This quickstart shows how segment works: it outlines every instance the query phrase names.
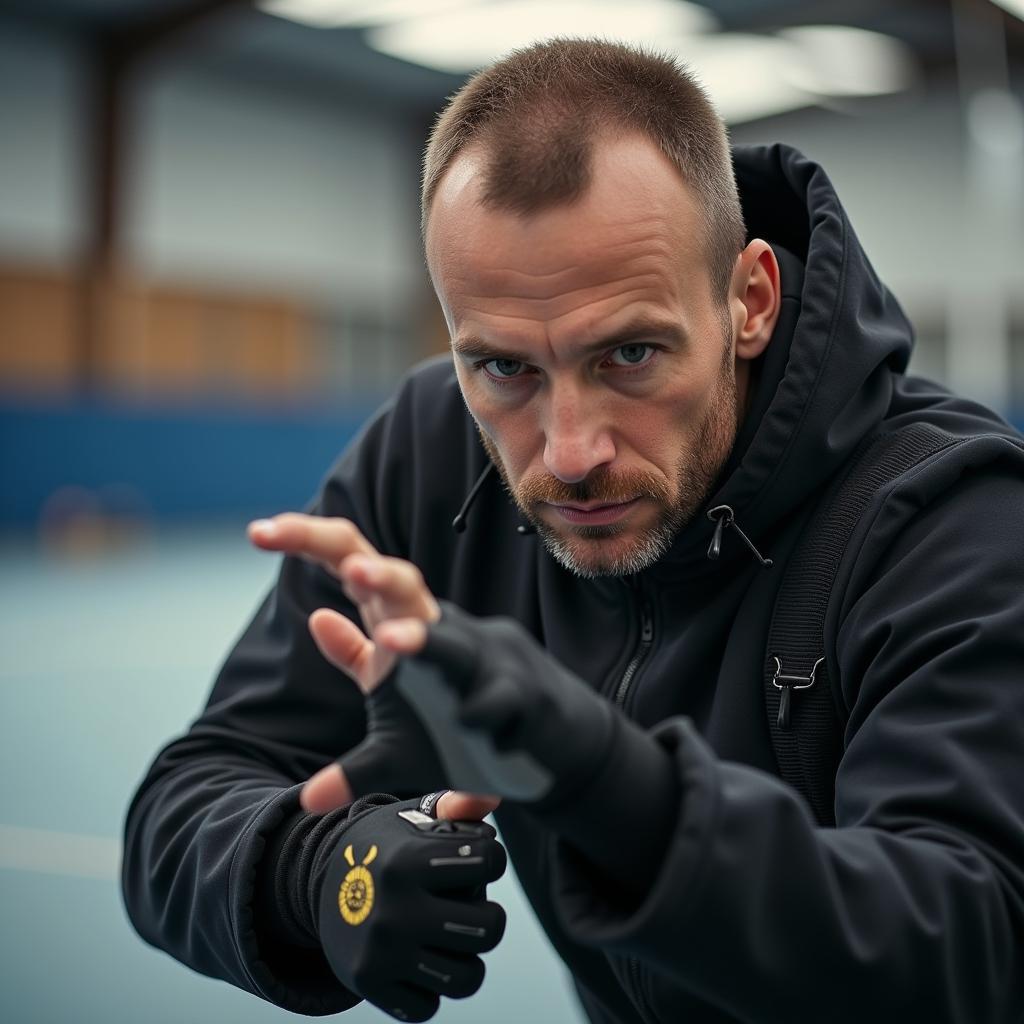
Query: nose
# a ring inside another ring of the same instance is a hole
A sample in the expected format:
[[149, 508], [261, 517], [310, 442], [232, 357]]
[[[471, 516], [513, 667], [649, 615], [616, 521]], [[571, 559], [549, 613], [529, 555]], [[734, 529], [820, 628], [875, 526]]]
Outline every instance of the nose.
[[613, 439], [607, 427], [597, 396], [590, 396], [570, 388], [560, 388], [552, 391], [545, 430], [544, 466], [551, 474], [566, 483], [577, 483], [586, 478], [594, 469], [612, 462], [616, 453]]

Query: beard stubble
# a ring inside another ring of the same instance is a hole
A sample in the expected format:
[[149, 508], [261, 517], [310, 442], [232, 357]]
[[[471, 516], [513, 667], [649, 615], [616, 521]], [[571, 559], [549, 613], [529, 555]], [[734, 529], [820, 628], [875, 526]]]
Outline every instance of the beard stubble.
[[[494, 442], [480, 430], [481, 439], [508, 492], [525, 518], [530, 522], [555, 560], [575, 575], [586, 578], [635, 574], [651, 566], [667, 552], [677, 534], [689, 523], [705, 501], [731, 451], [738, 430], [739, 410], [733, 353], [732, 323], [723, 317], [727, 333], [720, 370], [706, 414], [678, 456], [674, 475], [675, 495], [669, 482], [658, 474], [636, 469], [611, 470], [602, 466], [577, 483], [567, 483], [549, 474], [533, 474], [512, 485]], [[621, 524], [553, 527], [538, 513], [542, 504], [619, 503], [637, 498], [648, 499], [657, 507], [657, 519], [629, 541], [625, 538], [631, 527]]]

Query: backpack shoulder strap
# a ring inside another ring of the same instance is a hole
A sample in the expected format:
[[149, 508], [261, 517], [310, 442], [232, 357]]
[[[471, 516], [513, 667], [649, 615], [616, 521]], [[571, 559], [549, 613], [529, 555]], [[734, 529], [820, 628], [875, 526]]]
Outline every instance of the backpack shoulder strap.
[[957, 442], [958, 438], [928, 424], [916, 424], [867, 439], [851, 457], [848, 468], [826, 492], [806, 534], [786, 566], [774, 606], [765, 653], [763, 686], [771, 739], [782, 778], [804, 796], [821, 826], [834, 827], [834, 778], [844, 747], [843, 734], [847, 716], [841, 695], [830, 679], [829, 654], [824, 648], [824, 618], [842, 556], [860, 518], [880, 490], [910, 468]]

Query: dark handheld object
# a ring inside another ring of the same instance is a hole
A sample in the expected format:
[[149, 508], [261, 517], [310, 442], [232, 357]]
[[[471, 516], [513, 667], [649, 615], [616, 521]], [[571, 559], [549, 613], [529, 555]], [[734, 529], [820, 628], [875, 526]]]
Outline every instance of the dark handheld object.
[[584, 779], [601, 763], [612, 729], [610, 707], [584, 683], [561, 666], [515, 621], [501, 618], [478, 619], [447, 602], [441, 602], [442, 618], [429, 627], [426, 645], [417, 657], [403, 659], [396, 676], [396, 685], [429, 734], [451, 788], [496, 795], [528, 804], [559, 797]]
[[525, 802], [538, 801], [551, 790], [552, 775], [533, 757], [521, 751], [503, 752], [497, 749], [491, 736], [477, 729], [467, 727], [462, 723], [458, 702], [445, 676], [452, 671], [421, 659], [406, 661], [399, 670], [396, 681], [397, 687], [416, 713], [429, 736], [442, 763], [444, 777], [461, 790], [479, 794], [493, 794]]
[[429, 627], [426, 644], [418, 656], [402, 660], [395, 683], [430, 735], [451, 787], [520, 801], [540, 824], [555, 831], [626, 890], [640, 888], [657, 872], [676, 817], [679, 792], [671, 756], [648, 734], [545, 651], [519, 623], [507, 618], [479, 619], [444, 601], [440, 620]]
[[415, 809], [415, 802], [408, 801], [373, 810], [345, 829], [327, 861], [320, 893], [318, 917], [319, 940], [332, 969], [345, 986], [400, 1021], [424, 1021], [435, 1015], [442, 997], [463, 998], [477, 992], [484, 978], [484, 965], [478, 954], [492, 949], [503, 936], [506, 915], [499, 905], [486, 899], [486, 885], [503, 875], [507, 859], [492, 827], [484, 823], [437, 820]]

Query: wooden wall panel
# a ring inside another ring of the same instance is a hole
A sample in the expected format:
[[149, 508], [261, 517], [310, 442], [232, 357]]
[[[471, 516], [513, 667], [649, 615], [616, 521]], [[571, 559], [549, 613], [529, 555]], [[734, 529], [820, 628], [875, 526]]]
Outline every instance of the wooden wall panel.
[[66, 392], [73, 386], [75, 374], [75, 333], [78, 311], [79, 293], [70, 278], [57, 273], [12, 268], [0, 270], [0, 385], [6, 390], [37, 392]]
[[[298, 400], [320, 388], [322, 358], [311, 312], [286, 297], [226, 293], [147, 283], [123, 277], [96, 287], [94, 312], [99, 325], [92, 378], [101, 389], [140, 397], [199, 398], [235, 397], [273, 402]], [[67, 391], [75, 384], [75, 339], [86, 308], [73, 276], [0, 269], [0, 388]]]

